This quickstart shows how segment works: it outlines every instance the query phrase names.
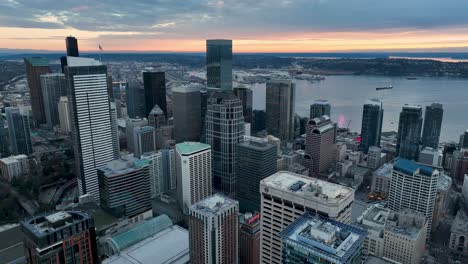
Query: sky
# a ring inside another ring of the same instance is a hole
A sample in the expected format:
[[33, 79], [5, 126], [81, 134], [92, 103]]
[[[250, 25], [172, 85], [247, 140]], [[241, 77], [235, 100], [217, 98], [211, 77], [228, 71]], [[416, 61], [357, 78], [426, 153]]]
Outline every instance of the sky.
[[205, 39], [224, 38], [233, 39], [233, 52], [310, 52], [385, 51], [468, 51], [468, 1], [464, 0], [77, 0], [0, 0], [0, 48], [49, 50], [62, 51], [65, 47], [64, 38], [70, 34], [78, 38], [80, 51], [96, 51], [99, 44], [107, 51], [171, 51], [194, 52], [205, 51]]

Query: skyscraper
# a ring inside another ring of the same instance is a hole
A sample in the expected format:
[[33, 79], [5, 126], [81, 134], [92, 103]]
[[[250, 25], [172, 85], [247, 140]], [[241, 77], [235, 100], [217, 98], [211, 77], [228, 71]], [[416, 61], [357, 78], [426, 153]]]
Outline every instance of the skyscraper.
[[460, 136], [459, 147], [461, 149], [468, 149], [468, 130], [467, 130]]
[[41, 85], [40, 75], [46, 74], [50, 72], [48, 64], [48, 59], [43, 57], [33, 57], [29, 58], [25, 58], [24, 61], [26, 68], [26, 75], [30, 93], [33, 116], [36, 125], [42, 124], [46, 124], [46, 118], [45, 114], [43, 97]]
[[70, 101], [70, 112], [76, 172], [80, 194], [89, 194], [93, 196], [96, 201], [99, 201], [99, 192], [97, 172], [96, 168], [103, 166], [114, 159], [113, 137], [109, 98], [107, 90], [107, 68], [99, 62], [93, 59], [76, 57], [67, 57], [67, 65], [65, 72], [68, 88], [68, 98]]
[[232, 40], [206, 40], [206, 56], [207, 78], [207, 86], [209, 90], [222, 91], [232, 91]]
[[160, 128], [167, 125], [167, 119], [164, 113], [158, 105], [155, 105], [148, 116], [148, 125], [153, 127], [156, 129]]
[[135, 128], [148, 125], [148, 120], [146, 119], [134, 119], [128, 118], [130, 119], [126, 119], [126, 133], [127, 147], [127, 151], [132, 152], [130, 153], [135, 153], [135, 132], [134, 128]]
[[79, 57], [79, 55], [78, 42], [76, 38], [72, 36], [67, 36], [65, 42], [66, 40], [66, 46], [67, 56], [74, 57]]
[[400, 114], [398, 132], [396, 150], [396, 152], [399, 157], [411, 160], [418, 160], [421, 132], [423, 120], [422, 115], [422, 107], [418, 105], [409, 105], [405, 104]]
[[430, 147], [434, 149], [438, 148], [439, 141], [441, 130], [443, 115], [444, 111], [443, 109], [443, 105], [439, 103], [432, 103], [430, 106], [426, 106], [424, 122], [423, 130], [422, 135], [422, 145], [426, 147]]
[[316, 176], [320, 173], [326, 172], [333, 164], [336, 158], [336, 154], [334, 146], [336, 142], [336, 131], [337, 127], [336, 123], [333, 123], [328, 116], [325, 115], [321, 117], [309, 120], [306, 130], [306, 135], [304, 164], [309, 170], [309, 176]]
[[208, 264], [225, 263], [234, 264], [238, 263], [238, 202], [218, 194], [215, 194], [191, 206], [189, 213], [189, 233], [190, 261], [194, 264]]
[[97, 172], [99, 179], [99, 185], [101, 197], [101, 207], [116, 217], [120, 217], [124, 216], [130, 218], [144, 213], [148, 211], [152, 210], [150, 181], [149, 170], [149, 161], [135, 158], [131, 156], [124, 156], [119, 159], [109, 162], [105, 165], [97, 168]]
[[22, 154], [29, 155], [33, 153], [32, 143], [30, 130], [30, 126], [29, 113], [26, 112], [26, 109], [20, 108], [6, 107], [5, 111], [7, 119], [11, 154], [16, 155]]
[[217, 92], [208, 101], [206, 120], [206, 143], [212, 146], [214, 188], [222, 192], [227, 195], [235, 195], [236, 175], [236, 144], [242, 140], [244, 133], [244, 120], [242, 114], [242, 102], [230, 92]]
[[197, 142], [184, 142], [176, 145], [176, 162], [177, 188], [180, 206], [184, 213], [188, 214], [190, 206], [212, 195], [212, 178], [211, 155], [211, 148], [209, 145]]
[[151, 196], [153, 197], [160, 196], [164, 193], [176, 189], [176, 184], [175, 157], [175, 149], [163, 149], [155, 152], [145, 153], [139, 157], [143, 160], [148, 160], [150, 163], [150, 174]]
[[354, 200], [354, 190], [351, 188], [328, 182], [289, 172], [281, 171], [265, 179], [260, 182], [261, 202], [261, 254], [261, 264], [278, 264], [282, 263], [282, 245], [281, 238], [277, 235], [280, 232], [307, 211], [320, 215], [345, 224], [351, 224], [351, 206]]
[[260, 215], [258, 212], [254, 214], [250, 213], [244, 214], [244, 221], [241, 223], [239, 235], [240, 261], [239, 263], [246, 264], [258, 264], [260, 261], [260, 233], [261, 221]]
[[281, 141], [288, 141], [293, 139], [294, 135], [294, 124], [295, 102], [295, 83], [289, 80], [280, 80], [276, 81], [271, 81], [266, 84], [266, 128], [268, 133], [281, 139]]
[[47, 125], [49, 129], [52, 129], [60, 123], [58, 109], [58, 104], [61, 96], [66, 96], [67, 92], [66, 83], [64, 74], [58, 73], [54, 73], [50, 74], [45, 74], [40, 76], [43, 99], [44, 105], [44, 109]]
[[23, 246], [27, 263], [35, 264], [40, 263], [44, 263], [57, 264], [61, 263], [82, 264], [90, 264], [99, 263], [99, 256], [97, 251], [95, 227], [94, 221], [91, 215], [81, 211], [62, 211], [53, 213], [45, 213], [37, 215], [20, 222], [21, 228], [24, 238]]
[[112, 140], [114, 159], [118, 159], [120, 156], [120, 149], [119, 130], [117, 120], [117, 106], [115, 102], [110, 102], [110, 110], [111, 122], [112, 136]]
[[66, 96], [61, 96], [59, 100], [57, 108], [58, 112], [60, 127], [61, 132], [64, 133], [70, 133], [71, 131], [70, 115], [68, 97]]
[[331, 106], [328, 100], [322, 99], [321, 99], [314, 101], [310, 106], [310, 119], [312, 119], [320, 117], [324, 115], [326, 115], [330, 117], [331, 113]]
[[382, 127], [383, 119], [383, 115], [384, 111], [382, 107], [382, 102], [378, 99], [370, 99], [364, 104], [363, 109], [360, 149], [366, 153], [369, 151], [369, 147], [373, 146], [380, 147], [380, 142]]
[[150, 152], [156, 151], [156, 139], [155, 128], [150, 126], [139, 126], [134, 128], [134, 153], [136, 157], [140, 157], [142, 154]]
[[427, 234], [429, 237], [431, 229], [434, 207], [436, 196], [438, 181], [440, 173], [436, 170], [424, 165], [405, 159], [401, 158], [394, 164], [393, 168], [389, 191], [388, 206], [390, 209], [397, 212], [403, 209], [412, 209], [424, 215], [428, 221], [428, 227]]
[[198, 85], [191, 85], [177, 86], [172, 89], [172, 93], [173, 103], [176, 107], [173, 108], [174, 125], [174, 137], [176, 142], [191, 141], [199, 141], [201, 132], [202, 121], [201, 106], [201, 97], [200, 93], [201, 87]]
[[139, 82], [133, 81], [134, 82], [129, 82], [126, 88], [126, 97], [127, 113], [130, 118], [143, 118], [149, 116], [146, 112], [145, 103], [145, 90], [141, 86]]
[[239, 202], [240, 212], [251, 212], [260, 211], [260, 201], [259, 184], [261, 180], [273, 174], [277, 171], [277, 149], [275, 145], [266, 142], [256, 141], [254, 139], [241, 142], [237, 144], [236, 155], [236, 171], [237, 177], [236, 190], [236, 198]]
[[250, 89], [244, 86], [240, 85], [240, 86], [234, 88], [234, 94], [241, 100], [243, 109], [244, 121], [248, 123], [252, 123], [253, 119], [253, 91]]
[[166, 95], [166, 91], [165, 72], [156, 72], [144, 71], [143, 74], [144, 93], [145, 101], [146, 116], [148, 116], [151, 111], [157, 104], [168, 118]]

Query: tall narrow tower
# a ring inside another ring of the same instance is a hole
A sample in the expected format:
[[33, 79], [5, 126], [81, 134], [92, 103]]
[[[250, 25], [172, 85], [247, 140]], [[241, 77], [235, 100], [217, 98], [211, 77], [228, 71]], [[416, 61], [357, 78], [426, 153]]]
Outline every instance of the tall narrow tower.
[[422, 115], [422, 107], [418, 105], [409, 105], [405, 104], [400, 115], [397, 140], [396, 152], [399, 157], [411, 160], [418, 160], [421, 132], [423, 120]]
[[215, 39], [217, 40], [206, 40], [206, 56], [207, 78], [207, 86], [209, 90], [220, 91], [232, 91], [232, 40]]
[[361, 134], [361, 143], [360, 147], [363, 151], [367, 153], [369, 149], [369, 147], [373, 146], [380, 147], [380, 141], [382, 128], [383, 114], [382, 102], [378, 99], [370, 99], [364, 104], [363, 109], [362, 123]]
[[440, 135], [444, 110], [443, 109], [443, 105], [439, 103], [432, 103], [430, 106], [426, 106], [425, 116], [422, 137], [422, 145], [426, 147], [430, 147], [434, 149], [437, 149], [439, 142]]
[[268, 133], [279, 138], [283, 141], [288, 141], [294, 139], [294, 123], [295, 101], [295, 84], [290, 80], [278, 80], [276, 81], [271, 81], [266, 84], [266, 128]]
[[34, 120], [36, 125], [45, 124], [46, 119], [43, 96], [41, 85], [40, 75], [46, 74], [50, 72], [48, 64], [48, 59], [43, 57], [32, 57], [30, 58], [25, 58], [24, 61], [26, 68], [26, 75], [30, 93], [32, 111]]

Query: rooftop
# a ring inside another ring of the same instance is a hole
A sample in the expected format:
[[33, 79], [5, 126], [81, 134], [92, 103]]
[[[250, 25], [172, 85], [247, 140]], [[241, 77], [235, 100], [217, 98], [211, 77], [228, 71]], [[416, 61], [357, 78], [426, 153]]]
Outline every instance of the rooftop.
[[328, 100], [324, 99], [320, 99], [316, 100], [312, 103], [315, 105], [328, 105], [330, 104]]
[[409, 104], [404, 104], [403, 109], [403, 110], [407, 109], [414, 110], [422, 110], [422, 106], [421, 105]]
[[155, 234], [154, 234], [122, 251], [119, 255], [115, 255], [103, 261], [102, 264], [129, 264], [152, 263], [157, 264], [170, 263], [177, 264], [188, 263], [190, 259], [189, 252], [189, 238], [187, 230], [175, 225], [173, 225], [162, 230]]
[[264, 151], [273, 148], [276, 150], [277, 146], [269, 143], [265, 141], [249, 140], [245, 140], [239, 143], [238, 142], [238, 146], [248, 147], [249, 148], [257, 150]]
[[201, 212], [210, 215], [214, 215], [218, 213], [220, 211], [224, 209], [229, 208], [233, 206], [238, 203], [238, 202], [222, 195], [218, 194], [215, 194], [191, 206], [190, 211], [192, 211]]
[[415, 240], [419, 238], [422, 231], [425, 227], [426, 219], [422, 214], [413, 210], [408, 209], [404, 209], [397, 212], [392, 211], [387, 219], [387, 223], [384, 230], [406, 237], [408, 239]]
[[73, 57], [67, 56], [67, 63], [68, 67], [73, 67], [92, 66], [102, 66], [103, 64], [99, 61], [91, 58], [77, 57]]
[[374, 175], [380, 176], [391, 177], [392, 175], [393, 168], [394, 164], [390, 163], [386, 163], [384, 164], [374, 172]]
[[440, 174], [438, 181], [438, 189], [441, 190], [447, 190], [451, 187], [452, 183], [452, 180], [450, 176], [444, 174]]
[[383, 228], [385, 225], [387, 219], [390, 212], [390, 209], [384, 207], [379, 205], [373, 205], [369, 207], [368, 207], [358, 219], [358, 222], [364, 226], [369, 227], [379, 227]]
[[298, 246], [333, 263], [340, 262], [344, 263], [351, 258], [363, 242], [367, 232], [359, 228], [341, 223], [324, 217], [314, 215], [311, 213], [306, 213], [300, 217], [278, 234], [286, 243], [290, 243], [294, 246]]
[[98, 169], [98, 170], [103, 172], [105, 176], [109, 177], [112, 176], [120, 175], [132, 172], [133, 171], [138, 170], [145, 166], [149, 164], [149, 160], [143, 160], [135, 158], [131, 156], [122, 156], [120, 159], [111, 161], [109, 162], [105, 165], [99, 168]]
[[464, 234], [468, 234], [468, 216], [466, 212], [462, 209], [460, 209], [457, 213], [457, 214], [451, 228], [451, 232], [453, 233]]
[[393, 169], [404, 173], [413, 175], [414, 174], [419, 172], [420, 174], [428, 176], [431, 176], [435, 170], [433, 168], [423, 165], [416, 163], [416, 162], [401, 158], [399, 158], [396, 162], [393, 167]]
[[181, 142], [183, 143], [176, 144], [176, 149], [180, 154], [187, 155], [198, 152], [211, 149], [211, 147], [210, 145], [198, 142]]
[[87, 213], [79, 211], [61, 211], [59, 212], [50, 213], [50, 212], [37, 215], [23, 221], [21, 221], [22, 226], [27, 229], [37, 237], [41, 237], [46, 236], [59, 230], [66, 228], [72, 224], [80, 222], [85, 220], [91, 218]]
[[336, 203], [346, 199], [354, 194], [354, 190], [351, 188], [321, 180], [286, 171], [280, 171], [262, 180], [260, 185], [292, 193], [298, 196], [305, 196], [310, 199], [322, 201], [329, 203]]
[[198, 91], [202, 90], [203, 86], [199, 84], [188, 84], [190, 85], [185, 85], [175, 86], [172, 88], [172, 92], [185, 93], [196, 92], [200, 92]]
[[49, 61], [48, 60], [47, 58], [43, 57], [29, 57], [24, 59], [29, 62], [32, 66], [37, 67], [43, 67], [48, 66]]
[[206, 40], [206, 43], [209, 44], [226, 45], [232, 45], [232, 40], [228, 39], [210, 39]]
[[382, 101], [377, 98], [374, 98], [367, 100], [365, 104], [366, 105], [372, 105], [382, 107]]
[[0, 159], [0, 161], [6, 164], [16, 163], [19, 159], [25, 159], [29, 158], [25, 155], [23, 154], [19, 154], [21, 155], [11, 156], [4, 158]]

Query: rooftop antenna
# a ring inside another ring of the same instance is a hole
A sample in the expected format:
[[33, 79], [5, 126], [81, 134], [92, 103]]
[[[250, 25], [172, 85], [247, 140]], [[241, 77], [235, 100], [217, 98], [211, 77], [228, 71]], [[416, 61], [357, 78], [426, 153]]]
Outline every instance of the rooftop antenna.
[[103, 49], [101, 45], [99, 44], [98, 43], [99, 53], [99, 60], [102, 64], [102, 60], [101, 56]]

